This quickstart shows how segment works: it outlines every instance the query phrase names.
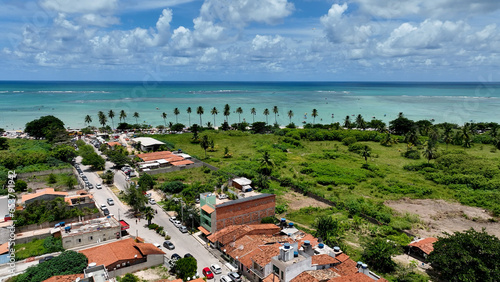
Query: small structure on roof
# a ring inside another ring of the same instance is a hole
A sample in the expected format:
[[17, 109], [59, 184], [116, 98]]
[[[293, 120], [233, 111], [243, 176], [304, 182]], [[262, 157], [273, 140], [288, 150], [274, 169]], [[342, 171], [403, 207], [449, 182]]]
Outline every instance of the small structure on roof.
[[243, 192], [248, 192], [252, 191], [252, 185], [251, 187], [252, 181], [244, 177], [237, 177], [239, 178], [234, 178], [229, 181], [229, 186], [231, 186], [241, 190]]

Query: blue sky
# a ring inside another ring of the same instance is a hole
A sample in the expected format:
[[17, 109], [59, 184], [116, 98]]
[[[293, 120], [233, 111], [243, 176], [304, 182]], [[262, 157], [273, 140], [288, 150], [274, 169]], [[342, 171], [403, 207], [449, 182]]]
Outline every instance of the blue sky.
[[500, 2], [496, 0], [348, 0], [344, 1], [328, 0], [143, 0], [42, 0], [36, 1], [0, 0], [2, 15], [0, 19], [0, 80], [184, 80], [245, 81], [249, 80], [356, 81], [500, 81]]

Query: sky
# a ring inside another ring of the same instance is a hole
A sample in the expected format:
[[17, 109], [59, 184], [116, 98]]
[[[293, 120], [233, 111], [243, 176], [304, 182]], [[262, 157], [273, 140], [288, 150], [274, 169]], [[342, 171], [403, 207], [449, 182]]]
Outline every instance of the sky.
[[58, 0], [0, 0], [0, 80], [23, 80], [202, 81], [464, 81], [479, 82], [500, 81], [500, 0], [296, 0]]

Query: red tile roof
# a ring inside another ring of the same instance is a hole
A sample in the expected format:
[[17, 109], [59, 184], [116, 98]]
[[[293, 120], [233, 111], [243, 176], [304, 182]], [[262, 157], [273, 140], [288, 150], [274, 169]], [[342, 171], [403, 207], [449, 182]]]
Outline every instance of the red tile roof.
[[261, 252], [253, 257], [252, 260], [258, 264], [259, 265], [263, 267], [270, 263], [272, 257], [279, 255], [280, 251], [279, 248], [282, 244], [276, 243], [272, 245], [262, 246], [261, 248]]
[[171, 165], [176, 166], [186, 165], [193, 164], [194, 162], [190, 160], [189, 160], [181, 159], [183, 160], [175, 161], [171, 161], [169, 160], [171, 164]]
[[335, 259], [339, 261], [338, 262], [342, 263], [343, 262], [349, 259], [349, 256], [344, 253], [342, 253], [340, 254], [335, 256]]
[[323, 265], [334, 264], [338, 262], [338, 260], [334, 258], [329, 255], [325, 254], [319, 254], [321, 255], [316, 255], [312, 256], [311, 260], [313, 265]]
[[433, 251], [433, 246], [434, 242], [438, 241], [438, 239], [433, 237], [429, 237], [412, 243], [408, 245], [410, 246], [418, 248], [428, 255], [429, 254]]
[[64, 197], [65, 197], [69, 194], [66, 192], [57, 192], [52, 188], [46, 188], [44, 189], [40, 189], [38, 190], [34, 193], [23, 195], [21, 201], [23, 202], [27, 202], [25, 201], [30, 200], [39, 197], [43, 195], [56, 195]]
[[84, 278], [84, 274], [71, 274], [69, 275], [62, 275], [54, 276], [43, 281], [44, 282], [73, 282], [78, 278]]
[[332, 270], [337, 273], [341, 276], [346, 276], [354, 274], [358, 272], [358, 270], [356, 267], [357, 263], [355, 262], [351, 259], [348, 259], [346, 260], [340, 264], [333, 267]]
[[165, 253], [151, 244], [147, 243], [136, 243], [133, 238], [126, 239], [91, 248], [79, 251], [88, 258], [89, 263], [95, 262], [98, 265], [103, 265], [107, 267], [111, 266], [121, 260], [132, 260], [145, 257], [151, 254], [165, 254]]
[[212, 233], [203, 227], [201, 226], [199, 226], [198, 229], [199, 230], [204, 234], [206, 235], [210, 235]]
[[[357, 272], [357, 273], [352, 274], [344, 276], [333, 278], [327, 281], [330, 282], [374, 282], [374, 279], [373, 279], [366, 275], [362, 273]], [[381, 281], [381, 279], [380, 279], [376, 281]]]
[[292, 282], [319, 282], [319, 280], [317, 279], [308, 272], [305, 271], [303, 272], [291, 280], [289, 281]]
[[117, 142], [109, 142], [107, 143], [108, 145], [113, 147], [114, 146], [121, 146], [121, 143]]
[[0, 255], [4, 254], [9, 252], [9, 242], [7, 242], [1, 245], [0, 246]]
[[136, 156], [140, 158], [144, 161], [153, 161], [161, 159], [165, 159], [172, 156], [172, 152], [168, 151], [159, 151], [161, 152], [157, 152], [147, 153], [137, 154]]

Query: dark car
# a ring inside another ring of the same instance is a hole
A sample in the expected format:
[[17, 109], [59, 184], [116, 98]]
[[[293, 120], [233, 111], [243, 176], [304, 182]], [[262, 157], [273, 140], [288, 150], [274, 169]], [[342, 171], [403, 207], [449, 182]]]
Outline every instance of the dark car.
[[102, 208], [103, 214], [106, 216], [110, 214], [109, 210], [106, 208]]
[[173, 260], [177, 260], [181, 258], [181, 256], [176, 253], [174, 253], [173, 255], [172, 253], [171, 259]]
[[175, 248], [174, 244], [170, 241], [166, 240], [168, 241], [164, 241], [163, 246], [168, 249], [171, 250], [175, 249]]
[[186, 253], [184, 256], [184, 258], [191, 257], [192, 257], [194, 256], [189, 253]]
[[242, 281], [241, 277], [238, 273], [234, 272], [231, 272], [227, 274], [229, 278], [230, 278], [234, 281], [236, 282], [240, 282]]
[[46, 257], [45, 257], [39, 260], [39, 263], [44, 263], [42, 262], [48, 261], [54, 258], [53, 256], [48, 256]]

